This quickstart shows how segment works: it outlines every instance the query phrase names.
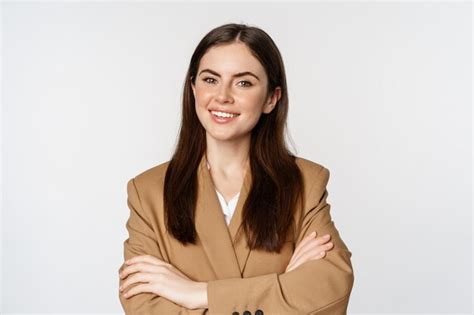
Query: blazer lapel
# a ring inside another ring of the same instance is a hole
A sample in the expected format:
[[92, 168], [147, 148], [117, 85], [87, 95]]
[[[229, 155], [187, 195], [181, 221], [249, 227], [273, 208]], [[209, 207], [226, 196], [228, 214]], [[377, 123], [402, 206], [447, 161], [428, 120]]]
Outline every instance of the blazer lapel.
[[243, 231], [237, 235], [237, 231], [242, 222], [242, 209], [249, 192], [251, 184], [251, 175], [249, 166], [246, 167], [244, 180], [235, 210], [228, 227], [215, 189], [210, 172], [207, 167], [204, 154], [198, 167], [198, 193], [195, 220], [196, 230], [211, 264], [218, 279], [225, 279], [229, 278], [242, 277], [246, 262], [250, 251], [247, 245], [247, 239]]

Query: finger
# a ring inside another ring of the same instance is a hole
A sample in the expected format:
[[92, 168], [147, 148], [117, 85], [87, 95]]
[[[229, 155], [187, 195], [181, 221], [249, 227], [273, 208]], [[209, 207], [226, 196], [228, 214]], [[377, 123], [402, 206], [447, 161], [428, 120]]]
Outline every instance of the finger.
[[297, 259], [292, 267], [293, 269], [297, 268], [307, 262], [312, 260], [316, 260], [324, 257], [325, 251], [321, 252], [317, 255], [304, 257], [299, 257], [301, 258]]
[[152, 273], [140, 272], [132, 275], [125, 280], [119, 288], [120, 292], [126, 291], [127, 287], [135, 283], [148, 283], [152, 282], [155, 275], [155, 274]]
[[148, 263], [144, 262], [146, 263], [135, 263], [123, 269], [119, 276], [122, 280], [123, 279], [130, 275], [130, 274], [142, 271], [143, 272], [152, 272], [156, 271], [156, 269], [157, 265], [152, 264]]
[[292, 254], [294, 255], [298, 253], [301, 247], [308, 243], [308, 242], [316, 237], [317, 234], [314, 230], [312, 233], [304, 237], [300, 242], [295, 249], [294, 253]]
[[306, 262], [310, 260], [316, 260], [324, 257], [325, 255], [325, 251], [323, 250], [318, 253], [318, 249], [321, 249], [321, 246], [314, 248], [309, 247], [309, 251], [304, 252], [300, 252], [297, 256], [293, 256], [285, 272], [288, 272], [298, 267]]
[[129, 259], [124, 263], [127, 265], [131, 265], [140, 262], [148, 262], [148, 263], [157, 265], [162, 264], [166, 264], [166, 263], [159, 259], [151, 255], [139, 255], [141, 256], [136, 256]]
[[318, 255], [309, 259], [310, 260], [316, 260], [324, 258], [326, 255], [326, 251], [323, 251]]
[[150, 284], [141, 284], [132, 288], [128, 291], [123, 294], [124, 297], [128, 299], [129, 298], [140, 293], [143, 293], [148, 292], [152, 293], [152, 285]]
[[300, 250], [309, 244], [315, 241], [319, 244], [322, 244], [330, 240], [330, 235], [328, 234], [315, 238], [310, 238], [306, 240], [304, 241], [306, 242], [302, 242], [297, 246], [301, 249]]
[[314, 245], [312, 246], [308, 246], [304, 252], [300, 252], [302, 253], [296, 258], [295, 263], [296, 265], [300, 265], [310, 260], [324, 257], [326, 251], [330, 250], [333, 246], [332, 242], [327, 244], [321, 245], [312, 244]]
[[324, 235], [315, 239], [311, 236], [315, 235], [315, 231], [307, 236], [299, 243], [294, 252], [287, 267], [285, 272], [286, 272], [290, 271], [298, 266], [295, 262], [300, 257], [301, 253], [306, 251], [308, 247], [313, 245], [313, 247], [315, 243], [320, 245], [326, 243], [331, 238], [329, 234]]
[[328, 237], [322, 236], [315, 239], [310, 239], [303, 243], [304, 242], [301, 242], [298, 248], [294, 250], [294, 255], [298, 255], [302, 252], [305, 251], [308, 246], [313, 246], [315, 243], [319, 245], [326, 243], [330, 238], [330, 234]]
[[123, 263], [121, 267], [120, 267], [118, 271], [119, 277], [119, 282], [123, 281], [122, 280], [122, 275], [121, 277], [123, 270], [124, 270], [126, 265], [124, 264]]
[[144, 266], [143, 265], [145, 264], [141, 263], [135, 263], [135, 264], [127, 266], [123, 269], [119, 275], [120, 279], [124, 279], [131, 274], [141, 270]]
[[332, 243], [329, 243], [321, 245], [315, 240], [316, 241], [311, 242], [304, 247], [294, 259], [294, 263], [299, 265], [307, 261], [311, 258], [315, 256], [318, 257], [318, 256], [321, 252], [325, 250], [329, 250], [332, 246]]
[[289, 265], [292, 263], [299, 254], [303, 248], [313, 240], [316, 234], [317, 233], [313, 231], [313, 232], [305, 237], [298, 245], [295, 249], [291, 258]]
[[294, 269], [295, 269], [295, 267], [294, 263], [290, 263], [287, 267], [285, 271], [285, 273], [290, 271]]
[[287, 271], [289, 271], [289, 268], [294, 265], [295, 260], [298, 258], [302, 251], [304, 251], [306, 247], [315, 242], [316, 240], [321, 239], [321, 241], [317, 243], [322, 243], [323, 239], [321, 237], [317, 239], [313, 239], [315, 232], [314, 232], [304, 238], [298, 245], [293, 253], [293, 254], [287, 267]]
[[326, 251], [331, 249], [333, 247], [333, 243], [332, 242], [324, 243], [326, 244], [321, 244], [318, 242], [314, 241], [306, 246], [300, 253], [299, 257], [308, 257], [308, 255], [306, 254], [310, 253], [318, 255], [321, 251], [326, 250]]

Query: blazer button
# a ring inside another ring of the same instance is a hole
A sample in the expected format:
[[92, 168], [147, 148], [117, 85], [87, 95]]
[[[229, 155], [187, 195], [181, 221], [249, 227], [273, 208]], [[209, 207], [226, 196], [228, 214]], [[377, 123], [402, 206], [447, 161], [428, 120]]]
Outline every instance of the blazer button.
[[257, 311], [256, 309], [255, 315], [264, 315], [264, 312], [262, 310], [258, 309]]
[[234, 315], [239, 315], [239, 312], [235, 311], [231, 314]]
[[246, 309], [243, 313], [243, 315], [251, 315], [251, 312], [247, 310]]

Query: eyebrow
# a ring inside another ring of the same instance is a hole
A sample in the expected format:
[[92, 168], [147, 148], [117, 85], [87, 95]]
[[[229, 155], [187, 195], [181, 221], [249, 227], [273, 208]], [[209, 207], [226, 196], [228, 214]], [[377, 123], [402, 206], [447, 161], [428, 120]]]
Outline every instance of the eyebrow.
[[[247, 75], [253, 76], [254, 77], [258, 80], [260, 81], [259, 77], [253, 73], [249, 71], [244, 71], [246, 72], [240, 72], [233, 75], [233, 77], [241, 77]], [[216, 77], [221, 77], [221, 75], [215, 71], [210, 69], [204, 69], [198, 74], [200, 75], [204, 72], [208, 72], [212, 74], [218, 76]]]

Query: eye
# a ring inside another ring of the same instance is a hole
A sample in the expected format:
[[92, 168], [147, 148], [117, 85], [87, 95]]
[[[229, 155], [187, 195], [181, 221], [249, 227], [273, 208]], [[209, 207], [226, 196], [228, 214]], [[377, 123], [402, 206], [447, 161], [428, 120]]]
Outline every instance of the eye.
[[248, 87], [253, 86], [251, 85], [253, 84], [248, 81], [241, 81], [238, 83], [242, 82], [245, 82], [247, 84], [245, 85], [244, 86], [244, 87]]
[[[202, 80], [203, 81], [210, 84], [214, 84], [216, 80], [215, 79], [210, 77], [207, 77]], [[243, 81], [239, 81], [239, 83], [245, 83], [244, 85], [240, 85], [244, 87], [249, 87], [253, 85], [251, 82], [244, 80]]]
[[207, 77], [203, 79], [204, 82], [209, 83], [210, 83], [208, 80], [208, 79], [216, 81], [214, 79], [210, 77]]

